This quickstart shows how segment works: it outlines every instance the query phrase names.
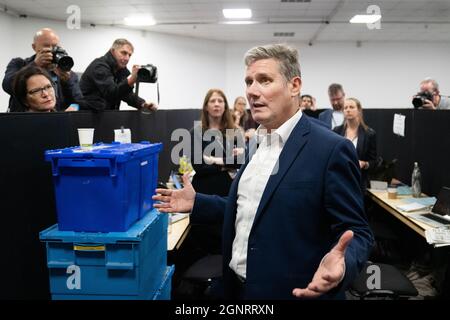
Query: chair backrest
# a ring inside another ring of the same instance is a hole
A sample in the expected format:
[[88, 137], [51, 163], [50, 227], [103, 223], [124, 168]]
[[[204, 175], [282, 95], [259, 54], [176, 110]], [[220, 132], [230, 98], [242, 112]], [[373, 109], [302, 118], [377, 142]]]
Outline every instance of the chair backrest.
[[211, 279], [218, 278], [222, 277], [222, 255], [208, 255], [198, 260], [192, 265], [189, 268], [183, 275], [183, 278], [198, 281], [208, 281]]
[[350, 294], [351, 294], [362, 299], [373, 297], [388, 299], [402, 299], [417, 296], [418, 292], [410, 280], [393, 265], [368, 262], [359, 275], [352, 284], [349, 289]]

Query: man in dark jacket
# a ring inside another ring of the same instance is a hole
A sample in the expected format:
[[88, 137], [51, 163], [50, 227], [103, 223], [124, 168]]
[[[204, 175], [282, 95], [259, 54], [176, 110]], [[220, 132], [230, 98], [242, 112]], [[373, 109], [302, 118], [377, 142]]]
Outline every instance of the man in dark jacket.
[[33, 64], [47, 70], [50, 74], [54, 83], [56, 98], [56, 111], [72, 111], [77, 110], [70, 104], [80, 104], [82, 101], [82, 95], [79, 87], [78, 76], [73, 71], [63, 71], [53, 64], [53, 58], [52, 49], [59, 45], [59, 38], [53, 30], [48, 28], [44, 28], [36, 32], [34, 37], [32, 47], [36, 54], [26, 59], [19, 58], [15, 58], [10, 61], [6, 70], [2, 85], [3, 89], [11, 96], [8, 109], [11, 112], [22, 112], [26, 110], [22, 104], [14, 97], [13, 86], [13, 80], [18, 71], [24, 67]]
[[96, 59], [90, 64], [81, 77], [80, 84], [81, 90], [84, 96], [87, 108], [99, 111], [102, 110], [118, 110], [120, 106], [121, 101], [125, 101], [129, 105], [138, 109], [142, 109], [157, 110], [157, 104], [146, 101], [133, 93], [133, 87], [137, 80], [137, 73], [140, 67], [138, 65], [134, 65], [131, 72], [126, 68], [130, 58], [134, 51], [133, 45], [127, 39], [116, 39], [110, 50], [103, 56]]

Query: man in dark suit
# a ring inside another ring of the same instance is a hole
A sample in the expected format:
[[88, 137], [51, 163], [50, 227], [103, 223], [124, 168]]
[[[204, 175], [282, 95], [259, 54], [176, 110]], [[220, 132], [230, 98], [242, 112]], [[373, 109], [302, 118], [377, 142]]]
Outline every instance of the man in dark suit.
[[344, 291], [358, 274], [365, 263], [373, 242], [372, 235], [364, 215], [358, 161], [354, 148], [350, 142], [303, 115], [299, 108], [299, 95], [301, 87], [300, 71], [297, 49], [284, 45], [270, 45], [254, 48], [247, 52], [245, 60], [247, 68], [245, 81], [247, 96], [254, 119], [260, 124], [255, 139], [251, 141], [246, 161], [235, 178], [227, 198], [196, 193], [185, 176], [183, 189], [178, 191], [159, 189], [153, 199], [162, 201], [154, 205], [162, 212], [191, 212], [192, 221], [210, 222], [223, 219], [223, 277], [225, 297], [244, 299], [283, 299], [308, 298], [336, 299], [344, 298]]
[[333, 83], [328, 87], [328, 93], [332, 109], [328, 109], [324, 111], [319, 114], [318, 119], [324, 122], [329, 129], [334, 129], [334, 127], [342, 125], [344, 120], [343, 107], [344, 109], [345, 93], [341, 84]]

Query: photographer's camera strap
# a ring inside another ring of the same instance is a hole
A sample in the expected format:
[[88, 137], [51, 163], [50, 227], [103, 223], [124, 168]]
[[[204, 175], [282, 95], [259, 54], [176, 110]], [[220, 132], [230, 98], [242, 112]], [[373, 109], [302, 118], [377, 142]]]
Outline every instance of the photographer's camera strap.
[[[158, 106], [160, 102], [160, 95], [159, 86], [159, 82], [156, 82], [157, 90], [157, 102]], [[136, 83], [136, 91], [135, 93], [138, 97], [139, 95], [139, 86], [140, 82], [138, 80]]]

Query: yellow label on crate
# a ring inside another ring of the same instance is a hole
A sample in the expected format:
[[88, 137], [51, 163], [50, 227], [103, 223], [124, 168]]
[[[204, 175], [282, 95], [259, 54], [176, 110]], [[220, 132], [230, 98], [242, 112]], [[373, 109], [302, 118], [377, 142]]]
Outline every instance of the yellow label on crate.
[[94, 246], [90, 246], [74, 245], [74, 250], [77, 251], [105, 251], [105, 246], [103, 245]]

